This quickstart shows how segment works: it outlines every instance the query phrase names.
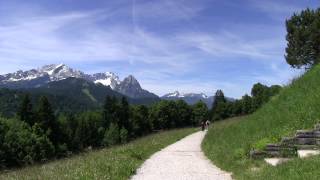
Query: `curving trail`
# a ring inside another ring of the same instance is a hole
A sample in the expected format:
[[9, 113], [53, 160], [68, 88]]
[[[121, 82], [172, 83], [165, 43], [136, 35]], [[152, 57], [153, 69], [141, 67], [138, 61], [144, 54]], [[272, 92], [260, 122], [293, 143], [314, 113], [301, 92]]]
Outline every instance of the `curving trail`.
[[201, 150], [201, 143], [204, 137], [206, 132], [201, 131], [190, 135], [175, 143], [158, 152], [152, 156], [137, 170], [137, 174], [130, 179], [135, 180], [231, 180], [231, 174], [223, 171], [214, 165], [206, 158]]

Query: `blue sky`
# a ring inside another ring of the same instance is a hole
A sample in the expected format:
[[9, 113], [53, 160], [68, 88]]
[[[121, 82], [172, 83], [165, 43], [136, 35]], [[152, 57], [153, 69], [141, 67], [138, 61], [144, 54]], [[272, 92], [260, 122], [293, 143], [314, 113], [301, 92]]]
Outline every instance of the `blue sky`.
[[112, 71], [120, 75], [120, 79], [132, 73], [140, 82], [142, 87], [159, 95], [178, 90], [182, 92], [203, 92], [211, 96], [218, 89], [222, 89], [227, 96], [238, 97], [250, 92], [252, 85], [257, 82], [268, 84], [285, 84], [300, 72], [287, 66], [284, 57], [284, 50], [286, 46], [285, 36], [286, 32], [284, 22], [290, 15], [307, 7], [314, 8], [319, 7], [319, 0], [224, 0], [89, 0], [0, 0], [0, 73], [3, 74], [21, 69], [25, 70], [53, 63], [64, 63], [72, 67], [88, 73]]

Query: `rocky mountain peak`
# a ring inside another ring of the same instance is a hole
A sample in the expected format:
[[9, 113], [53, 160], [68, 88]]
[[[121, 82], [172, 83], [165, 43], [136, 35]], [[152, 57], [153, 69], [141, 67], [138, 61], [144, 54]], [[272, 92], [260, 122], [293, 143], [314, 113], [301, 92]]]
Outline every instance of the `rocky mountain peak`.
[[58, 81], [73, 77], [73, 78], [77, 78], [84, 79], [88, 81], [101, 84], [105, 86], [108, 86], [112, 89], [130, 97], [139, 98], [151, 97], [152, 98], [158, 98], [157, 96], [141, 88], [140, 84], [136, 78], [131, 75], [126, 77], [122, 82], [116, 74], [112, 72], [98, 73], [92, 75], [90, 74], [86, 74], [81, 71], [76, 70], [71, 68], [66, 65], [61, 63], [62, 64], [54, 64], [46, 65], [37, 69], [25, 71], [20, 70], [14, 73], [4, 74], [6, 75], [0, 75], [0, 87], [4, 87], [16, 89], [25, 88], [31, 88], [40, 87], [54, 81]]
[[133, 75], [130, 75], [124, 79], [123, 82], [123, 83], [127, 84], [136, 85], [140, 86], [139, 82], [137, 80]]
[[106, 86], [108, 86], [112, 89], [115, 89], [120, 83], [121, 82], [119, 78], [115, 73], [111, 72], [107, 72], [103, 73], [97, 73], [92, 75], [92, 81], [94, 81], [96, 83], [100, 83]]

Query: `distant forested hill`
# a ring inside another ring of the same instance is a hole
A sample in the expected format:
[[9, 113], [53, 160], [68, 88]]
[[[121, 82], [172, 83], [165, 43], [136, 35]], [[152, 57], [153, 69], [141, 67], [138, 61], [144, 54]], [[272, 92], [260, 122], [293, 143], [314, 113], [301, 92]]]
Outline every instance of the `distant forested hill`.
[[[25, 89], [13, 90], [4, 88], [0, 89], [0, 113], [5, 116], [8, 117], [14, 116], [16, 112], [20, 102], [21, 98], [25, 93], [29, 93], [31, 95], [33, 104], [37, 102], [42, 95], [47, 96], [49, 100], [52, 104], [57, 113], [62, 112], [80, 112], [88, 110], [93, 110], [97, 109], [102, 106], [102, 105], [105, 100], [106, 96], [114, 96], [120, 98], [124, 96], [108, 87], [101, 84], [96, 84], [92, 82], [82, 79], [78, 78], [67, 78], [67, 79], [59, 81], [52, 82], [38, 88]], [[142, 104], [147, 105], [151, 104], [160, 100], [159, 98], [128, 98], [129, 102], [133, 104]]]

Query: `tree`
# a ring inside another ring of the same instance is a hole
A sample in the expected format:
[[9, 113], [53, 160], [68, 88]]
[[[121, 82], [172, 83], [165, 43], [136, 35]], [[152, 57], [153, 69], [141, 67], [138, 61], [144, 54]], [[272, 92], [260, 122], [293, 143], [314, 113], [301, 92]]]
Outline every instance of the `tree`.
[[253, 112], [252, 105], [252, 99], [249, 95], [245, 94], [242, 98], [242, 113], [244, 114], [248, 114], [252, 112]]
[[105, 102], [103, 108], [103, 113], [104, 125], [102, 125], [106, 128], [108, 128], [111, 122], [113, 117], [112, 117], [113, 115], [112, 111], [113, 107], [116, 102], [115, 98], [109, 97], [111, 96], [107, 96], [105, 100]]
[[131, 108], [131, 120], [134, 136], [141, 136], [150, 133], [152, 130], [152, 123], [149, 118], [149, 111], [147, 107], [143, 105], [139, 105]]
[[47, 133], [51, 141], [56, 145], [57, 145], [57, 143], [61, 141], [62, 137], [61, 136], [58, 122], [55, 119], [55, 118], [51, 105], [48, 100], [47, 97], [43, 96], [42, 96], [39, 101], [38, 109], [37, 112], [36, 117], [37, 115], [37, 122], [42, 129]]
[[32, 147], [32, 151], [34, 155], [34, 160], [43, 161], [45, 161], [54, 156], [55, 150], [55, 149], [52, 143], [49, 139], [46, 134], [37, 122], [32, 127], [32, 135], [35, 140], [35, 142]]
[[314, 10], [306, 9], [297, 14], [294, 14], [290, 19], [286, 21], [287, 35], [286, 37], [287, 41], [286, 53], [285, 57], [288, 64], [295, 68], [299, 68], [304, 67], [309, 68], [316, 64], [320, 63], [320, 30], [319, 32], [320, 26], [320, 9]]
[[53, 111], [51, 105], [48, 100], [45, 96], [42, 96], [39, 101], [39, 103], [37, 113], [37, 121], [41, 127], [43, 129], [46, 131], [54, 126], [55, 117], [53, 113]]
[[282, 87], [278, 85], [272, 85], [269, 89], [269, 96], [273, 96], [277, 94], [281, 91]]
[[121, 102], [121, 106], [119, 114], [119, 122], [118, 126], [121, 128], [125, 128], [128, 132], [130, 134], [132, 130], [132, 129], [129, 119], [130, 113], [130, 109], [129, 104], [126, 97], [122, 97]]
[[213, 103], [212, 107], [218, 106], [217, 105], [217, 104], [226, 102], [226, 100], [224, 94], [222, 90], [217, 90], [215, 94]]
[[251, 94], [253, 98], [252, 101], [252, 107], [255, 110], [261, 107], [262, 105], [263, 104], [268, 101], [270, 96], [269, 93], [269, 88], [267, 86], [263, 85], [260, 83], [255, 83], [251, 91]]
[[126, 143], [128, 140], [128, 136], [129, 138], [127, 129], [123, 128], [121, 128], [120, 131], [119, 136], [121, 144], [122, 143]]
[[183, 100], [180, 100], [176, 101], [177, 114], [178, 118], [176, 120], [176, 125], [177, 127], [181, 127], [185, 126], [192, 125], [192, 110], [190, 106], [184, 101]]
[[32, 106], [29, 94], [26, 94], [24, 95], [18, 110], [17, 115], [20, 120], [25, 122], [31, 126], [36, 122], [34, 122], [34, 118], [33, 113]]
[[175, 127], [177, 118], [179, 118], [177, 114], [176, 106], [174, 101], [171, 101], [163, 100], [159, 102], [152, 107], [150, 113], [150, 118], [153, 124], [155, 129], [159, 130], [160, 129], [169, 129]]
[[109, 128], [106, 130], [105, 135], [103, 140], [103, 144], [106, 146], [109, 146], [117, 144], [120, 142], [120, 135], [119, 128], [117, 124], [111, 123]]
[[191, 123], [195, 126], [198, 126], [201, 122], [206, 121], [208, 118], [209, 113], [208, 110], [207, 106], [204, 102], [200, 101], [196, 103], [193, 107], [193, 123]]
[[215, 94], [215, 98], [212, 106], [211, 115], [212, 120], [218, 120], [226, 118], [228, 113], [228, 105], [226, 99], [222, 90], [217, 90]]
[[242, 113], [242, 100], [236, 100], [236, 101], [232, 103], [232, 115], [235, 116], [243, 114]]
[[36, 122], [32, 128], [26, 123], [16, 119], [11, 119], [9, 120], [0, 118], [0, 152], [0, 167], [8, 167], [20, 165], [32, 164], [36, 161], [44, 161], [53, 156], [55, 150], [53, 145], [49, 139], [46, 134], [40, 127]]

